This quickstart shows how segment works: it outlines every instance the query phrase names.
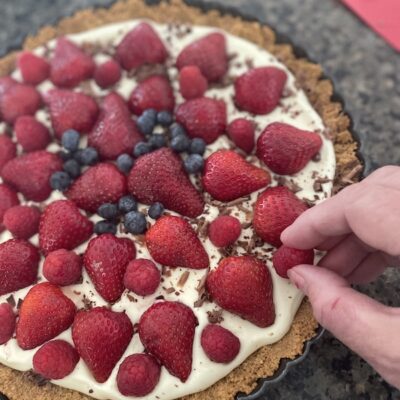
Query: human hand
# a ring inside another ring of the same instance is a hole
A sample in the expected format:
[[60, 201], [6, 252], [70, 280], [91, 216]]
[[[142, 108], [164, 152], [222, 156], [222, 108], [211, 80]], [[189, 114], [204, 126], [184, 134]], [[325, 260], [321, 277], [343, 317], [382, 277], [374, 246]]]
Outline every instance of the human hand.
[[284, 245], [301, 249], [316, 248], [327, 252], [318, 265], [324, 268], [303, 265], [292, 268], [288, 273], [292, 282], [309, 297], [316, 319], [336, 337], [366, 360], [386, 381], [400, 389], [400, 308], [387, 307], [352, 289], [350, 285], [370, 282], [382, 273], [387, 266], [400, 266], [400, 167], [388, 166], [377, 170], [362, 182], [349, 186], [333, 197], [303, 213], [295, 222], [282, 233], [281, 238]]

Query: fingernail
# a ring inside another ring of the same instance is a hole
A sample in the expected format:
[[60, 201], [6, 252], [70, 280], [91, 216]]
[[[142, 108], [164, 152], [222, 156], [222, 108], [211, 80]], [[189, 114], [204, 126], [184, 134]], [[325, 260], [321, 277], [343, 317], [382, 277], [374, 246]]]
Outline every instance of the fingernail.
[[305, 282], [303, 277], [297, 272], [294, 270], [292, 269], [288, 271], [288, 275], [291, 281], [298, 289], [303, 291], [305, 286]]

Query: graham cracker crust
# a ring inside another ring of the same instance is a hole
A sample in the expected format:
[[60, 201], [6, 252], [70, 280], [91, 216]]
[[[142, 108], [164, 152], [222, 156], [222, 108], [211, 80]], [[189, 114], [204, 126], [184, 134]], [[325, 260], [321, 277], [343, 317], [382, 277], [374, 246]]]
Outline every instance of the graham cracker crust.
[[[215, 26], [235, 35], [245, 38], [263, 47], [273, 54], [290, 69], [295, 76], [299, 85], [306, 93], [310, 102], [322, 118], [327, 129], [325, 134], [332, 138], [334, 143], [337, 165], [334, 187], [335, 192], [359, 179], [363, 166], [357, 155], [357, 143], [350, 131], [351, 122], [349, 116], [345, 114], [340, 103], [331, 100], [334, 90], [331, 80], [323, 78], [322, 67], [303, 58], [296, 58], [292, 45], [276, 43], [276, 36], [272, 29], [257, 22], [251, 22], [232, 15], [222, 15], [216, 10], [205, 12], [197, 8], [186, 5], [182, 0], [173, 0], [153, 6], [146, 6], [142, 0], [123, 0], [117, 2], [108, 9], [100, 8], [83, 10], [70, 17], [62, 19], [57, 25], [44, 27], [36, 35], [28, 37], [23, 45], [23, 49], [33, 49], [60, 35], [75, 33], [91, 29], [110, 23], [140, 18], [148, 18], [160, 23], [180, 23]], [[305, 342], [313, 337], [318, 326], [313, 316], [311, 307], [308, 301], [304, 300], [298, 311], [290, 330], [284, 338], [277, 343], [261, 348], [253, 354], [242, 364], [227, 376], [205, 391], [183, 397], [181, 400], [232, 400], [238, 392], [250, 393], [256, 386], [258, 378], [272, 376], [279, 366], [280, 361], [284, 358], [293, 359], [302, 353]], [[12, 400], [90, 400], [88, 396], [50, 384], [39, 385], [28, 373], [22, 373], [0, 365], [0, 390]], [[14, 69], [17, 52], [12, 52], [0, 60], [0, 76], [7, 75]]]

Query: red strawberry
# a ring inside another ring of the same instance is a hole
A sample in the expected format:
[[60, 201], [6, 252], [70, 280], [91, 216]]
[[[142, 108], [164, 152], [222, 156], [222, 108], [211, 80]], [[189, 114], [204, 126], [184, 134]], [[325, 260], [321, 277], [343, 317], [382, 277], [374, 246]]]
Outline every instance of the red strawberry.
[[208, 358], [213, 361], [219, 363], [229, 363], [235, 359], [240, 350], [240, 340], [230, 331], [220, 326], [208, 324], [203, 330], [201, 336], [201, 345]]
[[2, 169], [7, 162], [16, 157], [16, 144], [12, 142], [12, 141], [7, 135], [3, 134], [1, 135], [0, 136], [0, 174], [1, 176]]
[[76, 316], [72, 329], [72, 336], [76, 349], [90, 370], [97, 382], [102, 383], [108, 379], [113, 369], [124, 353], [131, 340], [133, 333], [133, 326], [128, 316], [124, 313], [114, 312], [104, 307], [97, 307], [87, 311], [80, 311]]
[[3, 167], [2, 174], [4, 181], [14, 187], [20, 192], [29, 200], [40, 202], [46, 200], [52, 191], [49, 182], [50, 178], [53, 173], [62, 169], [62, 161], [57, 155], [46, 151], [38, 151], [25, 154], [11, 160]]
[[267, 266], [260, 260], [251, 256], [239, 256], [224, 258], [215, 270], [208, 275], [206, 285], [208, 290], [215, 302], [224, 309], [238, 315], [256, 325], [260, 327], [267, 327], [273, 324], [275, 320], [275, 310], [273, 300], [273, 286], [271, 277]]
[[226, 105], [224, 101], [203, 97], [187, 101], [178, 107], [176, 113], [176, 120], [185, 127], [189, 136], [193, 138], [198, 137], [204, 139], [207, 144], [214, 142], [217, 138], [225, 132], [227, 116], [226, 115]]
[[13, 124], [18, 117], [25, 115], [34, 115], [41, 105], [42, 101], [40, 94], [35, 88], [29, 85], [19, 83], [15, 83], [7, 89], [5, 93], [0, 98], [0, 112], [3, 120], [8, 123]]
[[144, 155], [137, 160], [128, 177], [128, 189], [139, 201], [145, 204], [152, 204], [155, 202], [160, 202], [167, 208], [189, 217], [196, 217], [202, 213], [204, 206], [204, 202], [201, 196], [194, 187], [190, 181], [183, 167], [181, 160], [171, 149], [163, 148], [148, 154]]
[[218, 217], [209, 224], [208, 231], [209, 239], [215, 246], [220, 247], [225, 247], [230, 245], [234, 243], [239, 237], [241, 233], [241, 226], [240, 221], [236, 218], [228, 215], [224, 215]]
[[53, 89], [45, 94], [45, 101], [49, 109], [52, 124], [55, 134], [58, 139], [61, 139], [63, 133], [69, 129], [73, 129], [82, 134], [90, 132], [97, 119], [98, 111], [98, 107], [94, 99], [84, 94], [67, 90]]
[[82, 258], [73, 252], [63, 249], [59, 249], [48, 254], [43, 265], [43, 275], [49, 282], [59, 286], [66, 286], [78, 282], [82, 274]]
[[94, 75], [94, 79], [99, 87], [103, 89], [109, 88], [115, 84], [120, 80], [121, 76], [121, 67], [116, 61], [111, 59], [97, 66]]
[[193, 344], [195, 329], [198, 323], [193, 311], [188, 307], [181, 303], [164, 301], [154, 304], [142, 314], [139, 324], [139, 331], [140, 339], [146, 350], [157, 358], [170, 374], [176, 376], [183, 382], [187, 380], [191, 372], [192, 366], [192, 358]]
[[322, 138], [316, 133], [299, 129], [287, 124], [276, 122], [267, 126], [260, 136], [257, 142], [257, 155], [273, 172], [283, 175], [292, 175], [302, 170], [306, 165], [318, 152], [322, 145]]
[[30, 152], [45, 149], [51, 141], [49, 130], [42, 123], [38, 121], [32, 116], [22, 116], [17, 119], [14, 127], [14, 131], [18, 142], [22, 147], [25, 152]]
[[131, 153], [135, 145], [143, 139], [137, 128], [135, 123], [132, 119], [125, 101], [117, 93], [111, 93], [104, 98], [102, 105], [102, 111], [96, 123], [88, 137], [89, 145], [96, 148], [101, 156], [106, 159], [115, 159], [120, 155], [124, 153]]
[[287, 74], [281, 69], [274, 67], [262, 67], [252, 69], [237, 78], [234, 85], [235, 87], [235, 100], [236, 106], [240, 109], [254, 114], [261, 115], [267, 114], [274, 110], [280, 101], [287, 78]]
[[225, 36], [220, 33], [216, 32], [206, 35], [206, 36], [195, 41], [184, 48], [179, 55], [176, 63], [179, 70], [186, 66], [193, 65], [199, 67], [203, 75], [211, 82], [220, 81], [228, 70], [228, 59]]
[[7, 303], [2, 303], [0, 306], [0, 345], [4, 344], [10, 340], [13, 335], [15, 330], [16, 320], [16, 316], [13, 311], [12, 307]]
[[120, 393], [126, 396], [133, 396], [140, 397], [145, 396], [153, 391], [159, 381], [161, 372], [161, 368], [156, 359], [150, 355], [146, 354], [135, 354], [125, 358], [119, 368], [117, 378], [117, 383]]
[[129, 262], [135, 258], [136, 252], [134, 242], [126, 238], [118, 238], [111, 234], [104, 234], [94, 238], [90, 241], [84, 255], [84, 265], [96, 289], [105, 300], [112, 303], [118, 300], [124, 290], [124, 286], [123, 279]]
[[5, 77], [0, 77], [0, 99], [9, 88], [18, 82], [10, 76], [3, 76]]
[[158, 287], [160, 283], [161, 276], [160, 272], [156, 266], [151, 260], [143, 259], [138, 259], [130, 262], [127, 267], [124, 277], [124, 286], [128, 289], [141, 296], [145, 296], [150, 295], [154, 293]]
[[254, 147], [255, 143], [255, 127], [253, 122], [248, 120], [244, 118], [237, 118], [231, 122], [228, 126], [227, 131], [228, 135], [233, 142], [241, 149], [247, 153], [251, 153]]
[[280, 235], [286, 228], [294, 222], [297, 217], [307, 209], [307, 205], [299, 199], [287, 188], [282, 186], [266, 189], [258, 198], [254, 206], [253, 226], [256, 232], [264, 241], [277, 247], [281, 245]]
[[268, 172], [249, 163], [237, 153], [231, 150], [220, 150], [210, 155], [206, 160], [202, 180], [204, 189], [216, 199], [222, 201], [230, 201], [249, 194], [269, 184], [271, 180]]
[[91, 78], [95, 69], [95, 64], [91, 57], [85, 53], [75, 44], [64, 37], [60, 37], [57, 41], [56, 47], [54, 51], [54, 54], [50, 62], [51, 68], [50, 78], [55, 86], [72, 88], [84, 80]]
[[278, 249], [276, 250], [273, 256], [273, 265], [278, 275], [284, 278], [289, 279], [287, 274], [288, 270], [295, 266], [302, 264], [313, 264], [314, 260], [314, 253], [313, 249], [305, 250], [301, 250], [288, 247], [283, 245]]
[[75, 368], [79, 360], [79, 355], [73, 346], [64, 340], [54, 340], [44, 344], [33, 356], [33, 370], [44, 378], [53, 380], [62, 379], [71, 374]]
[[116, 58], [117, 60], [125, 70], [129, 70], [140, 67], [144, 64], [163, 64], [168, 55], [166, 48], [156, 32], [147, 22], [140, 22], [134, 29], [127, 33], [118, 46], [116, 50]]
[[52, 203], [47, 206], [44, 211], [41, 218], [39, 228], [39, 245], [42, 252], [46, 255], [55, 250], [62, 249], [71, 250], [88, 240], [92, 233], [93, 229], [93, 223], [85, 216], [81, 214], [77, 206], [72, 202], [68, 200], [60, 200]]
[[19, 68], [21, 72], [22, 77], [25, 83], [33, 85], [37, 85], [41, 83], [49, 77], [50, 73], [50, 66], [46, 60], [28, 51], [23, 51], [18, 57], [17, 63]]
[[27, 206], [17, 205], [10, 208], [5, 212], [3, 219], [4, 226], [10, 231], [15, 238], [24, 239], [26, 240], [30, 238], [38, 232], [39, 222], [41, 214], [40, 210], [36, 207], [32, 206]]
[[138, 84], [131, 94], [129, 100], [129, 105], [132, 112], [137, 115], [141, 115], [144, 110], [152, 108], [158, 111], [168, 110], [172, 112], [175, 105], [174, 95], [169, 81], [164, 75], [153, 75]]
[[208, 255], [198, 237], [196, 233], [187, 221], [180, 217], [172, 216], [163, 216], [155, 222], [155, 224], [146, 232], [146, 245], [153, 259], [160, 264], [172, 267], [181, 267], [197, 269], [207, 268], [209, 265]]
[[202, 74], [200, 70], [197, 66], [186, 66], [181, 69], [179, 76], [179, 81], [180, 91], [183, 97], [187, 100], [202, 97], [208, 88], [208, 84], [206, 78]]
[[60, 288], [47, 282], [35, 285], [31, 288], [25, 298], [19, 311], [19, 319], [17, 323], [16, 335], [19, 346], [24, 350], [32, 349], [52, 339], [70, 327], [74, 319], [76, 308], [73, 302], [67, 297], [63, 293]]
[[78, 207], [90, 212], [95, 213], [100, 205], [107, 203], [113, 203], [118, 201], [126, 193], [127, 189], [126, 176], [117, 169], [116, 165], [105, 163], [100, 163], [88, 169], [77, 179], [66, 193], [66, 197], [76, 203]]
[[1, 226], [3, 222], [3, 218], [6, 211], [10, 208], [19, 204], [19, 200], [17, 194], [13, 189], [8, 186], [4, 184], [0, 184], [0, 232], [1, 230]]

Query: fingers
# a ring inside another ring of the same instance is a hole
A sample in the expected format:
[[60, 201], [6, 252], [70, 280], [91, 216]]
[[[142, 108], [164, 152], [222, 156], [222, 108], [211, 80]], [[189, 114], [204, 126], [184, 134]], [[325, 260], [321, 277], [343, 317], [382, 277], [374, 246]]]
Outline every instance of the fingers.
[[371, 253], [362, 260], [359, 265], [346, 276], [347, 281], [352, 284], [366, 284], [373, 281], [384, 272], [388, 265], [388, 261], [384, 254], [380, 252]]
[[397, 190], [400, 190], [400, 167], [396, 166], [392, 166], [388, 165], [390, 166], [385, 166], [378, 169], [368, 176], [367, 181], [378, 185], [390, 187]]

